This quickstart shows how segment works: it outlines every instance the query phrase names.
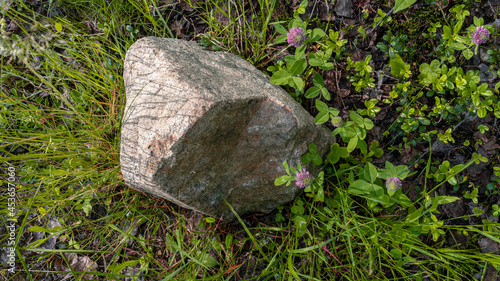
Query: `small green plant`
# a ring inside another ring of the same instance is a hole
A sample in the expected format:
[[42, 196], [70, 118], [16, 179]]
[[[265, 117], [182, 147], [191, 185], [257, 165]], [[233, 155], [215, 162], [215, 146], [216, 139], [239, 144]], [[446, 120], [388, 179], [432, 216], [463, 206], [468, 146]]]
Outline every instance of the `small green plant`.
[[467, 191], [463, 193], [464, 198], [470, 199], [473, 202], [477, 204], [478, 202], [478, 188], [476, 187], [474, 187], [472, 191]]
[[397, 53], [401, 56], [405, 56], [405, 54], [408, 54], [410, 59], [412, 58], [412, 53], [414, 53], [413, 49], [407, 47], [407, 42], [408, 37], [407, 35], [395, 36], [389, 30], [386, 35], [383, 36], [383, 39], [388, 43], [386, 44], [382, 42], [377, 43], [377, 47], [383, 52], [388, 55], [391, 59], [395, 58]]
[[358, 148], [364, 151], [367, 149], [367, 145], [364, 140], [366, 137], [368, 130], [372, 129], [374, 125], [372, 121], [368, 118], [364, 118], [360, 115], [354, 112], [349, 112], [350, 120], [345, 122], [340, 126], [333, 131], [333, 135], [340, 135], [344, 143], [347, 143], [347, 152], [351, 152]]
[[358, 111], [360, 115], [364, 115], [370, 117], [370, 118], [374, 118], [376, 115], [376, 114], [380, 112], [381, 108], [376, 106], [379, 101], [376, 99], [369, 99], [371, 100], [367, 100], [364, 102], [366, 109], [359, 109]]
[[133, 40], [134, 40], [139, 32], [139, 30], [131, 26], [132, 25], [128, 25], [127, 24], [126, 29], [129, 33], [130, 35], [130, 39]]
[[492, 205], [492, 215], [495, 216], [499, 216], [500, 214], [500, 208], [497, 204], [493, 204], [495, 205]]
[[373, 56], [369, 55], [363, 60], [353, 63], [349, 56], [347, 59], [347, 66], [346, 70], [349, 71], [352, 67], [356, 71], [354, 75], [348, 76], [350, 80], [355, 87], [355, 91], [359, 92], [363, 89], [368, 87], [372, 88], [376, 87], [374, 83], [375, 79], [370, 76], [374, 71], [372, 67], [369, 64]]
[[478, 129], [480, 132], [484, 134], [486, 131], [489, 131], [489, 127], [481, 124], [479, 126], [478, 124]]
[[[312, 73], [312, 66], [318, 66], [324, 69], [331, 69], [333, 65], [327, 62], [333, 52], [331, 50], [326, 52], [320, 51], [308, 55], [309, 60], [305, 57], [305, 52], [307, 44], [316, 42], [325, 36], [325, 32], [318, 28], [311, 31], [306, 29], [306, 24], [298, 17], [291, 21], [288, 26], [291, 31], [293, 29], [302, 32], [300, 35], [292, 35], [289, 31], [279, 24], [275, 24], [274, 28], [282, 35], [277, 38], [275, 43], [281, 43], [286, 41], [287, 37], [294, 36], [294, 41], [296, 36], [301, 36], [300, 41], [296, 44], [295, 56], [290, 55], [285, 57], [286, 64], [286, 68], [282, 67], [271, 67], [267, 69], [274, 72], [271, 77], [271, 82], [277, 85], [285, 85], [294, 89], [290, 94], [300, 102], [300, 97], [304, 92], [305, 82]], [[308, 90], [306, 97], [315, 97], [321, 92], [325, 98], [330, 99], [330, 95], [324, 86], [323, 78], [319, 74], [315, 74], [313, 81], [314, 87]]]

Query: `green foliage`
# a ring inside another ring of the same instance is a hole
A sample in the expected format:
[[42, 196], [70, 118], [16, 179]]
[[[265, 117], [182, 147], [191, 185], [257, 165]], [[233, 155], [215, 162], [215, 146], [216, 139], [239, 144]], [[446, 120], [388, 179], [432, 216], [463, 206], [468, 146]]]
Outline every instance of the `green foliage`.
[[331, 118], [333, 118], [337, 117], [340, 112], [339, 110], [332, 107], [327, 106], [325, 103], [319, 100], [316, 100], [316, 107], [319, 112], [315, 119], [315, 123], [318, 124], [322, 124], [326, 122]]
[[377, 47], [383, 52], [385, 53], [392, 59], [396, 58], [396, 55], [408, 55], [411, 57], [415, 50], [407, 47], [407, 42], [408, 36], [406, 35], [396, 36], [392, 35], [391, 31], [388, 31], [386, 35], [383, 36], [383, 38], [388, 44], [381, 42], [377, 43]]
[[369, 55], [363, 60], [354, 63], [349, 56], [347, 59], [347, 66], [346, 70], [348, 71], [352, 68], [354, 68], [356, 72], [354, 75], [348, 76], [351, 82], [353, 82], [353, 86], [355, 86], [355, 91], [359, 92], [363, 89], [368, 87], [372, 88], [376, 86], [373, 82], [376, 80], [370, 76], [374, 71], [369, 64], [372, 58], [372, 55]]
[[392, 74], [397, 78], [407, 78], [411, 75], [410, 66], [403, 61], [399, 55], [394, 55], [394, 57], [390, 59], [391, 71]]
[[358, 110], [359, 114], [361, 115], [370, 116], [368, 117], [373, 118], [377, 115], [376, 114], [380, 112], [381, 108], [376, 106], [376, 105], [379, 101], [376, 99], [369, 99], [371, 100], [367, 100], [364, 102], [366, 109], [362, 109]]
[[[289, 167], [286, 161], [285, 160], [282, 164], [286, 171], [287, 175], [282, 176], [274, 180], [276, 181], [274, 183], [277, 187], [286, 183], [286, 187], [290, 185], [292, 181], [296, 179], [296, 176], [291, 174], [290, 168]], [[295, 175], [297, 172], [297, 170], [292, 167], [292, 171]], [[299, 169], [300, 171], [300, 163], [298, 163]]]
[[409, 7], [415, 3], [417, 1], [415, 0], [396, 0], [395, 2], [394, 9], [394, 13], [396, 13]]
[[[344, 51], [345, 47], [344, 47], [347, 43], [347, 39], [343, 39], [339, 40], [340, 32], [336, 31], [330, 29], [329, 32], [328, 40], [326, 42], [327, 50], [331, 50], [336, 53], [335, 59], [338, 60], [340, 59], [342, 54]], [[325, 69], [323, 70], [327, 70], [329, 69]]]
[[378, 16], [374, 18], [374, 21], [373, 26], [374, 26], [383, 20], [382, 24], [386, 23], [387, 24], [391, 22], [392, 21], [392, 17], [380, 9], [378, 9], [377, 12]]
[[[339, 33], [329, 29], [329, 36], [319, 27], [308, 31], [306, 23], [296, 16], [288, 24], [288, 30], [281, 25], [282, 24], [274, 24], [275, 30], [281, 35], [276, 38], [275, 44], [282, 44], [287, 40], [287, 31], [295, 27], [303, 28], [308, 36], [304, 44], [295, 49], [295, 55], [289, 55], [285, 57], [285, 66], [282, 62], [267, 68], [272, 73], [271, 78], [271, 82], [277, 85], [281, 85], [286, 86], [289, 91], [290, 95], [300, 102], [303, 100], [299, 97], [303, 94], [305, 98], [312, 99], [322, 96], [327, 101], [331, 99], [330, 92], [326, 89], [321, 72], [331, 70], [334, 66], [333, 62], [340, 59], [347, 41], [346, 39], [339, 40]], [[321, 49], [309, 52], [305, 56], [307, 45], [313, 43], [319, 44]], [[308, 81], [309, 77], [312, 77], [312, 86]], [[307, 7], [307, 1], [303, 1], [301, 5], [305, 4]], [[334, 57], [331, 56], [335, 53]]]
[[320, 74], [316, 73], [313, 79], [313, 81], [314, 87], [310, 87], [305, 93], [305, 97], [311, 99], [317, 97], [321, 92], [321, 94], [326, 100], [330, 100], [330, 95], [328, 91], [324, 86], [324, 81]]
[[[271, 16], [275, 10], [277, 1], [258, 1], [255, 8], [250, 8], [241, 1], [220, 1], [216, 0], [200, 1], [192, 1], [190, 0], [185, 2], [199, 14], [203, 20], [208, 26], [208, 30], [203, 34], [201, 34], [202, 39], [201, 44], [205, 46], [210, 46], [214, 50], [220, 50], [229, 51], [242, 57], [254, 64], [258, 64], [267, 59], [268, 54], [265, 49], [271, 44], [274, 34], [267, 31], [270, 26]], [[140, 9], [150, 18], [155, 22], [154, 17], [163, 14], [158, 9], [157, 4], [152, 4], [148, 5], [148, 1], [138, 1], [144, 3], [145, 7]], [[155, 7], [157, 12], [152, 15], [151, 11], [151, 7]], [[167, 24], [163, 19], [162, 23]], [[134, 3], [137, 1], [128, 1]], [[222, 20], [224, 18], [229, 21]]]
[[333, 135], [340, 135], [344, 143], [347, 143], [347, 150], [350, 154], [354, 149], [359, 148], [366, 151], [367, 146], [364, 140], [366, 137], [367, 131], [373, 128], [374, 124], [370, 119], [364, 118], [355, 112], [351, 112], [349, 116], [351, 120], [344, 123], [333, 131]]
[[478, 188], [474, 188], [472, 191], [473, 192], [468, 191], [464, 192], [463, 197], [472, 200], [473, 202], [477, 204], [478, 202]]
[[492, 205], [492, 210], [493, 208], [492, 215], [495, 216], [499, 216], [500, 212], [500, 208], [497, 204], [493, 204], [495, 205]]
[[[315, 144], [311, 143], [309, 146], [309, 152], [305, 153], [301, 158], [301, 161], [306, 164], [312, 161], [315, 165], [321, 165], [323, 161], [322, 160], [321, 156], [317, 153], [317, 148]], [[300, 167], [297, 169], [300, 170]]]
[[[443, 24], [439, 22], [431, 23], [423, 37], [433, 40], [437, 39], [439, 43], [436, 48], [439, 59], [435, 59], [429, 63], [422, 63], [419, 68], [418, 82], [423, 86], [429, 89], [425, 94], [426, 98], [434, 96], [434, 104], [428, 102], [423, 104], [419, 101], [423, 96], [423, 92], [406, 80], [411, 76], [410, 66], [405, 63], [398, 54], [404, 53], [404, 34], [401, 38], [393, 36], [390, 31], [383, 37], [389, 44], [379, 43], [378, 47], [390, 56], [391, 73], [400, 80], [393, 88], [389, 98], [383, 101], [387, 103], [393, 103], [397, 98], [401, 98], [400, 102], [401, 106], [396, 109], [401, 113], [399, 117], [391, 127], [390, 131], [397, 131], [401, 130], [408, 134], [404, 137], [405, 147], [410, 144], [415, 145], [428, 137], [436, 136], [437, 131], [428, 131], [426, 127], [435, 122], [444, 119], [451, 124], [459, 122], [466, 115], [476, 115], [482, 118], [486, 118], [489, 112], [500, 112], [500, 105], [486, 83], [480, 84], [479, 71], [468, 70], [466, 74], [461, 67], [450, 65], [457, 61], [457, 52], [461, 53], [466, 59], [470, 59], [477, 46], [473, 42], [470, 35], [478, 26], [483, 26], [484, 20], [474, 17], [474, 23], [463, 32], [462, 28], [470, 12], [466, 10], [464, 5], [457, 5], [450, 9], [451, 14], [450, 20]], [[437, 134], [439, 139], [444, 142], [454, 142], [453, 132], [452, 128], [446, 128]], [[442, 29], [442, 37], [437, 35]], [[492, 32], [490, 25], [485, 27]], [[388, 135], [389, 130], [383, 134]]]

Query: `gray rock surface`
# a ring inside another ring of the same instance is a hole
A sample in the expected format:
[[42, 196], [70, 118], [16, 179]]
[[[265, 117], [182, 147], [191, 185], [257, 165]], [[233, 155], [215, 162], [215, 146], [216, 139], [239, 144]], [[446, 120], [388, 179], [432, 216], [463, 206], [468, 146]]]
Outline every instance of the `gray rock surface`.
[[[241, 215], [246, 212], [269, 212], [279, 205], [291, 201], [301, 190], [294, 186], [274, 186], [274, 179], [286, 173], [281, 163], [285, 160], [295, 166], [311, 142], [316, 144], [320, 155], [326, 155], [334, 139], [329, 130], [324, 127], [315, 125], [313, 117], [283, 90], [269, 81], [269, 77], [258, 70], [249, 63], [233, 54], [204, 50], [194, 42], [148, 37], [135, 42], [127, 52], [124, 67], [124, 80], [126, 91], [126, 105], [121, 134], [121, 169], [125, 183], [134, 188], [164, 198], [181, 206], [214, 216], [230, 220], [235, 218], [224, 199]], [[310, 163], [307, 167], [311, 171], [314, 165]]]
[[349, 18], [352, 18], [353, 16], [352, 0], [339, 0], [336, 5], [335, 7], [335, 11], [337, 15]]

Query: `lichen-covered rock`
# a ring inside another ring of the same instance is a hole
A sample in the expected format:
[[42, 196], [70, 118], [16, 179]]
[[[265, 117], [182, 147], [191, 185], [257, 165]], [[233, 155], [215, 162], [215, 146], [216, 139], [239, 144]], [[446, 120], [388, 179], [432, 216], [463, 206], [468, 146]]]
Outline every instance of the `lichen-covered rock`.
[[336, 5], [335, 7], [335, 11], [337, 15], [349, 18], [353, 18], [353, 14], [352, 1], [348, 0], [339, 0]]
[[270, 212], [277, 206], [293, 200], [300, 191], [297, 187], [274, 186], [274, 179], [286, 173], [281, 163], [285, 160], [295, 166], [311, 142], [317, 144], [320, 155], [326, 155], [334, 139], [328, 129], [314, 124], [313, 117], [307, 112], [283, 90], [270, 82], [268, 77], [244, 60], [232, 54], [204, 50], [194, 42], [149, 37], [139, 40], [131, 46], [127, 53], [124, 66], [124, 79], [126, 91], [126, 103], [121, 134], [121, 171], [126, 184], [132, 187], [167, 199], [183, 207], [226, 219], [235, 219], [224, 199], [241, 215], [246, 212]]

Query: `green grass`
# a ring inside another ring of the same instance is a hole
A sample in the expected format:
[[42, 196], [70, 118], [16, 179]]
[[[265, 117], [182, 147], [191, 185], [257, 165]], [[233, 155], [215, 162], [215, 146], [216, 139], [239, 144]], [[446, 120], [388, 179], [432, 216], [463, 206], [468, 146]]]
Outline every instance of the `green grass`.
[[[480, 253], [473, 245], [460, 245], [455, 248], [447, 248], [443, 241], [433, 242], [424, 237], [406, 236], [407, 232], [397, 230], [408, 228], [404, 213], [397, 209], [390, 214], [375, 213], [346, 192], [349, 171], [325, 178], [325, 202], [316, 202], [305, 196], [298, 198], [282, 212], [287, 219], [272, 224], [254, 223], [250, 228], [240, 219], [240, 225], [232, 226], [217, 222], [209, 223], [202, 216], [173, 206], [165, 201], [133, 190], [124, 185], [120, 174], [119, 151], [121, 120], [124, 110], [123, 62], [127, 48], [140, 36], [174, 37], [170, 24], [172, 15], [180, 12], [156, 1], [87, 1], [50, 1], [52, 8], [72, 16], [67, 18], [50, 18], [37, 14], [19, 1], [13, 1], [15, 9], [3, 10], [4, 15], [27, 23], [40, 22], [35, 31], [22, 25], [17, 39], [4, 38], [10, 47], [15, 41], [22, 50], [15, 58], [8, 49], [1, 60], [0, 114], [2, 182], [5, 186], [8, 167], [15, 167], [16, 186], [16, 251], [24, 257], [16, 261], [16, 273], [9, 276], [10, 280], [41, 280], [47, 275], [70, 274], [74, 280], [84, 280], [85, 273], [72, 267], [65, 253], [75, 253], [81, 258], [87, 257], [100, 266], [87, 272], [92, 280], [122, 280], [133, 275], [126, 269], [135, 268], [148, 280], [419, 280], [425, 277], [435, 280], [467, 280], [487, 264], [500, 264], [498, 256]], [[191, 3], [209, 26], [204, 34], [194, 34], [211, 46], [240, 55], [254, 64], [264, 66], [272, 58], [270, 48], [276, 36], [269, 23], [283, 19], [272, 18], [278, 0], [258, 1], [254, 9], [240, 1], [210, 1]], [[498, 240], [498, 226], [472, 225], [465, 227], [449, 224], [442, 227], [448, 231], [467, 231], [470, 236], [482, 235]], [[28, 239], [35, 232], [46, 232], [46, 238], [52, 235], [58, 237], [56, 249], [35, 253], [44, 240], [32, 241]], [[51, 218], [57, 219], [62, 227], [49, 230], [47, 224]], [[308, 227], [302, 233], [295, 217], [302, 217]], [[0, 247], [8, 243], [8, 232], [1, 232]], [[102, 32], [91, 33], [88, 25], [99, 26]], [[8, 217], [8, 210], [2, 201], [2, 218]], [[54, 37], [49, 40], [43, 39], [42, 35]], [[38, 36], [34, 41], [26, 35]]]

